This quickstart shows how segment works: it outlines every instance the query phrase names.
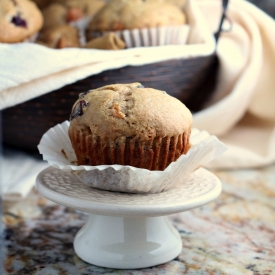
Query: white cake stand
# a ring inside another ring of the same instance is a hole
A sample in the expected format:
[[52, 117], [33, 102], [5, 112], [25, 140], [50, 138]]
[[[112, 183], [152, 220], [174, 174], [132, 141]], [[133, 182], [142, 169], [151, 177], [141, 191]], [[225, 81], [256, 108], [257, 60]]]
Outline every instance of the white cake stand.
[[179, 185], [170, 190], [156, 194], [134, 194], [104, 191], [92, 188], [80, 182], [75, 175], [55, 168], [47, 168], [38, 175], [36, 185], [39, 192], [48, 199], [60, 204], [92, 214], [84, 226], [77, 234], [74, 240], [74, 248], [77, 255], [86, 262], [103, 267], [126, 269], [145, 268], [170, 261], [180, 254], [182, 247], [182, 242], [179, 233], [168, 221], [165, 215], [186, 211], [206, 204], [218, 197], [222, 188], [219, 179], [207, 170], [201, 168], [192, 174], [183, 185]]

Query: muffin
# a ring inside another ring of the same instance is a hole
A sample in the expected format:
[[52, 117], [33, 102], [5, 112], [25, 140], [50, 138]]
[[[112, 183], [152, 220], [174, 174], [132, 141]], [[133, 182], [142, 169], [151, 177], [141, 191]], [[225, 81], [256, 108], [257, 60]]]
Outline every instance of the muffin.
[[105, 5], [105, 1], [101, 0], [68, 0], [63, 4], [70, 9], [79, 9], [83, 12], [84, 16], [93, 16]]
[[0, 42], [9, 43], [14, 43], [21, 42], [29, 38], [38, 32], [41, 28], [43, 24], [43, 19], [42, 14], [38, 8], [37, 8], [36, 4], [28, 0], [0, 0]]
[[[157, 0], [133, 0], [129, 1], [125, 0], [111, 0], [93, 17], [87, 28], [86, 34], [87, 40], [97, 37], [106, 32], [112, 31], [117, 32], [122, 32], [121, 37], [123, 37], [126, 42], [130, 39], [137, 39], [135, 37], [140, 36], [139, 41], [135, 43], [138, 46], [147, 46], [148, 42], [152, 46], [155, 34], [154, 33], [156, 28], [162, 28], [161, 32], [158, 30], [157, 36], [163, 36], [164, 44], [182, 44], [181, 40], [177, 41], [177, 36], [182, 34], [178, 27], [185, 25], [186, 21], [186, 17], [182, 10], [178, 7], [165, 1]], [[128, 38], [124, 36], [126, 31], [133, 31], [137, 30], [141, 33], [131, 33]], [[169, 27], [177, 27], [171, 34], [172, 29], [166, 30]], [[170, 41], [172, 36], [175, 41]], [[131, 47], [130, 43], [127, 47]], [[168, 30], [170, 33], [166, 33]]]
[[51, 27], [54, 27], [62, 25], [66, 25], [67, 23], [66, 16], [67, 18], [67, 10], [63, 5], [56, 3], [54, 4], [48, 5], [47, 7], [42, 10], [43, 17], [44, 19], [43, 30], [45, 30]]
[[52, 0], [51, 3], [55, 4], [57, 3], [63, 5], [68, 11], [68, 21], [73, 21], [81, 18], [87, 16], [92, 16], [96, 14], [105, 4], [105, 1], [101, 0]]
[[88, 30], [93, 31], [98, 31], [102, 32], [107, 31], [114, 31], [128, 29], [136, 29], [175, 25], [181, 25], [185, 23], [185, 15], [180, 9], [175, 6], [165, 2], [156, 1], [133, 0], [129, 1], [125, 0], [112, 0], [104, 6], [94, 17], [91, 21], [88, 27]]
[[192, 115], [185, 105], [175, 98], [168, 95], [166, 92], [150, 88], [145, 88], [139, 83], [132, 83], [130, 84], [119, 84], [109, 85], [80, 94], [78, 99], [74, 105], [70, 117], [70, 125], [68, 133], [77, 158], [78, 165], [110, 165], [114, 164], [127, 165], [150, 170], [163, 170], [172, 162], [176, 161], [182, 154], [186, 154], [190, 147], [189, 139], [192, 125]]
[[46, 29], [41, 32], [38, 38], [38, 39], [37, 43], [45, 45], [51, 48], [62, 49], [62, 48], [79, 47], [79, 43], [78, 32], [76, 28], [68, 25], [58, 25]]
[[45, 7], [49, 4], [49, 0], [30, 0], [32, 1], [37, 5], [39, 9], [43, 9]]

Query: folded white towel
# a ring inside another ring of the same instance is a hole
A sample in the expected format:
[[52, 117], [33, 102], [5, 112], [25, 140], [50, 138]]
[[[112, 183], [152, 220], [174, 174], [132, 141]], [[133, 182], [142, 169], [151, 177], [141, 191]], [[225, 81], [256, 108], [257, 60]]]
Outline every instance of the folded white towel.
[[[229, 5], [228, 16], [233, 25], [231, 31], [222, 34], [218, 46], [218, 54], [221, 61], [221, 67], [219, 73], [219, 82], [213, 99], [208, 107], [194, 116], [196, 128], [203, 129], [218, 136], [230, 149], [222, 156], [210, 163], [209, 167], [220, 168], [258, 167], [275, 162], [275, 83], [274, 79], [275, 63], [275, 38], [274, 34], [275, 23], [273, 19], [253, 5], [248, 2], [240, 0], [231, 0]], [[214, 16], [218, 11], [218, 1], [200, 1], [200, 6], [210, 26], [218, 26]]]

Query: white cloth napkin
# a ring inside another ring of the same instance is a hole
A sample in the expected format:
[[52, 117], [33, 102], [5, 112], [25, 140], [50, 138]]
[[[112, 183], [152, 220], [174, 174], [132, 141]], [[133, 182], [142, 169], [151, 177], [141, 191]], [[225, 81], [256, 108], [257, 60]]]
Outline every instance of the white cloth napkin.
[[[216, 168], [227, 168], [258, 167], [275, 162], [275, 83], [274, 79], [275, 61], [275, 38], [274, 34], [275, 24], [274, 20], [249, 2], [237, 0], [231, 0], [229, 4], [228, 17], [233, 24], [231, 32], [223, 33], [218, 45], [218, 54], [221, 61], [221, 67], [219, 73], [219, 82], [213, 99], [208, 107], [194, 116], [195, 128], [202, 128], [219, 137], [229, 148], [225, 154], [211, 162], [209, 167]], [[220, 1], [200, 1], [200, 7], [213, 30], [217, 24], [212, 16], [218, 12], [217, 4]]]

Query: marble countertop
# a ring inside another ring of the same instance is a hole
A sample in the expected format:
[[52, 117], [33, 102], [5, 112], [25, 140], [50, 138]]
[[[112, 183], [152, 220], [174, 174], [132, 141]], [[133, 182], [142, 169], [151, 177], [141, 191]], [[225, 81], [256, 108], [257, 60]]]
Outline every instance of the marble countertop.
[[154, 274], [221, 275], [275, 275], [275, 164], [264, 168], [229, 171], [217, 171], [213, 172], [221, 179], [223, 186], [223, 192], [217, 200], [205, 206], [186, 212], [169, 216], [170, 221], [178, 230], [182, 238], [182, 252], [177, 258], [165, 264], [138, 270], [117, 270], [98, 267], [86, 263], [76, 256], [73, 249], [73, 240], [76, 233], [87, 219], [87, 215], [69, 208], [55, 204], [41, 197], [34, 188], [27, 198], [15, 203], [3, 202], [4, 240], [4, 274], [23, 275], [86, 275], [91, 274], [150, 275]]

